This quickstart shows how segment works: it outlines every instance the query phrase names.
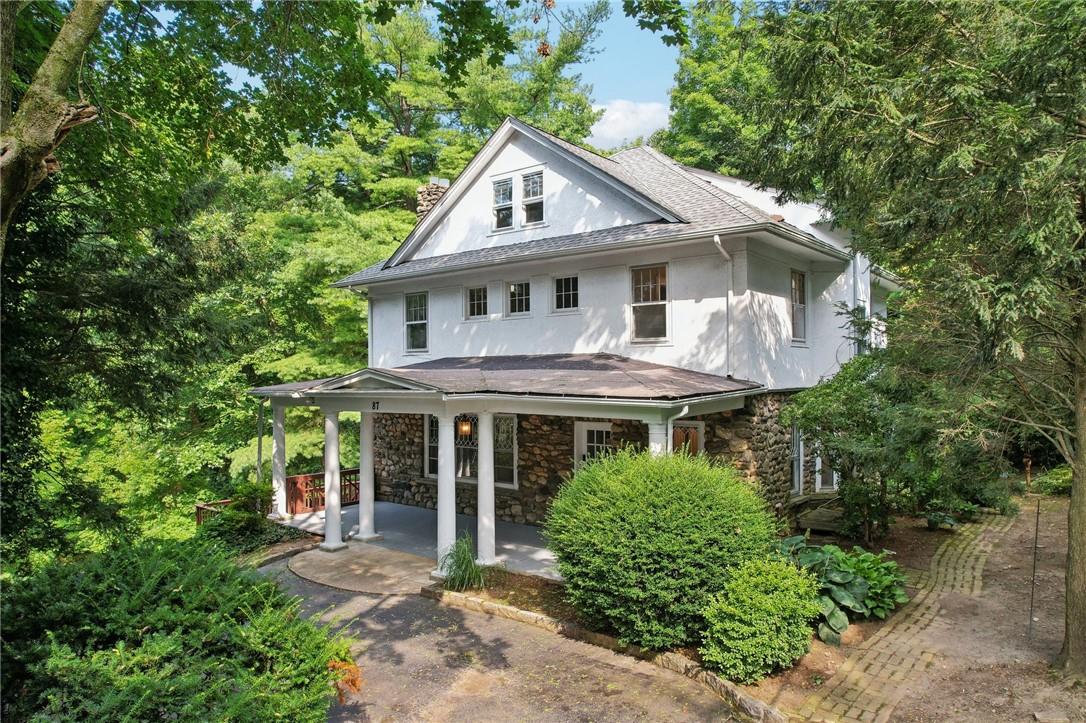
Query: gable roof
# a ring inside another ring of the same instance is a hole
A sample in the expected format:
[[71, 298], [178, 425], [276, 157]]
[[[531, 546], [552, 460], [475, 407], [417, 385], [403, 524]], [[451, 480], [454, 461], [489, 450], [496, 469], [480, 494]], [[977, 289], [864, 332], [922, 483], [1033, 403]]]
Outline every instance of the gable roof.
[[507, 117], [432, 208], [422, 218], [382, 267], [390, 268], [403, 261], [412, 251], [416, 250], [477, 177], [484, 172], [496, 154], [516, 132], [558, 153], [578, 167], [668, 222], [678, 223], [686, 220], [666, 202], [647, 190], [634, 175], [628, 172], [614, 161], [572, 144], [512, 117]]
[[[337, 287], [352, 287], [498, 263], [558, 256], [583, 251], [597, 251], [706, 235], [766, 230], [841, 259], [849, 254], [779, 220], [707, 180], [667, 156], [647, 146], [626, 149], [606, 158], [513, 118], [508, 118], [454, 183], [390, 258], [333, 283]], [[483, 153], [495, 153], [514, 130], [543, 144], [627, 193], [630, 197], [662, 210], [661, 220], [626, 225], [418, 259], [406, 258], [455, 201], [457, 187], [462, 191], [485, 168], [490, 158]]]

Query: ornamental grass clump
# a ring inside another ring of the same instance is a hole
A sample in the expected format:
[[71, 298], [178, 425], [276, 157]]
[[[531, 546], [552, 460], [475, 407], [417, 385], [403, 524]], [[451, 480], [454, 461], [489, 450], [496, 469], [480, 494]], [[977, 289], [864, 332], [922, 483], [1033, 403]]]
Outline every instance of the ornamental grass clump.
[[483, 588], [486, 582], [486, 568], [476, 563], [474, 546], [472, 538], [466, 533], [457, 539], [447, 553], [442, 557], [440, 566], [445, 575], [443, 584], [446, 589], [457, 591]]
[[730, 679], [742, 683], [753, 682], [778, 669], [789, 666], [809, 650], [812, 634], [810, 622], [820, 614], [817, 599], [818, 583], [814, 576], [783, 560], [763, 560], [749, 561], [736, 570], [720, 595], [714, 597], [704, 611], [706, 626], [699, 651], [706, 666], [719, 671]]
[[723, 589], [733, 570], [749, 560], [765, 557], [774, 539], [776, 522], [758, 492], [732, 468], [716, 465], [703, 457], [680, 454], [653, 456], [646, 452], [624, 450], [586, 462], [558, 492], [544, 525], [544, 534], [566, 584], [567, 598], [585, 624], [617, 635], [623, 641], [651, 649], [665, 649], [698, 643], [704, 622], [702, 613], [709, 600]]

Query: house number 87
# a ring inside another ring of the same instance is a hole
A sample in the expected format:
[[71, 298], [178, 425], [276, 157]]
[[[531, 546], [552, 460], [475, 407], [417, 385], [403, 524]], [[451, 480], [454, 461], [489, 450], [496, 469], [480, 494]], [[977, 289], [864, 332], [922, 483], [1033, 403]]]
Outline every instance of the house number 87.
[[372, 402], [371, 403], [371, 410], [375, 411], [379, 409], [380, 402], [378, 401], [374, 401]]

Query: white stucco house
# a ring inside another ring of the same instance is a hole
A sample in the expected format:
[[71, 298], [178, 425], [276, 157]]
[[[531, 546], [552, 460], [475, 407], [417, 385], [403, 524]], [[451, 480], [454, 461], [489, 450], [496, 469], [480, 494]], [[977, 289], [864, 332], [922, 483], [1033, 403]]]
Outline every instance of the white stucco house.
[[[579, 462], [625, 442], [660, 452], [679, 446], [731, 460], [762, 483], [772, 504], [785, 509], [792, 498], [833, 488], [833, 475], [777, 417], [787, 395], [820, 381], [856, 353], [836, 305], [840, 302], [881, 315], [895, 281], [849, 249], [847, 234], [834, 228], [817, 205], [776, 203], [773, 193], [736, 179], [683, 166], [647, 146], [602, 157], [510, 117], [452, 184], [421, 187], [418, 224], [390, 258], [334, 284], [369, 299], [368, 367], [341, 376], [253, 389], [252, 394], [269, 399], [273, 413], [273, 479], [276, 513], [284, 517], [326, 508], [324, 549], [343, 547], [339, 506], [358, 502], [358, 540], [374, 537], [374, 499], [437, 509], [437, 552], [453, 544], [457, 512], [477, 517], [477, 554], [484, 564], [494, 561], [496, 519], [532, 524], [541, 520], [557, 488]], [[320, 475], [286, 476], [284, 408], [294, 405], [318, 406], [325, 415], [325, 471]], [[339, 415], [361, 411], [360, 470], [340, 474]]]

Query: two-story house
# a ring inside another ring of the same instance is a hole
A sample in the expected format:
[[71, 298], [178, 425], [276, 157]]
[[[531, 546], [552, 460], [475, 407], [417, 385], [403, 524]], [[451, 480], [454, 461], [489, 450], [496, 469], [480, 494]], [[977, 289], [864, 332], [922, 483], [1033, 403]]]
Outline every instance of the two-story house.
[[[477, 515], [479, 559], [493, 563], [495, 518], [534, 524], [543, 518], [553, 494], [578, 463], [617, 445], [632, 443], [660, 452], [680, 447], [730, 460], [761, 482], [771, 503], [785, 506], [791, 496], [834, 486], [833, 474], [778, 417], [788, 395], [832, 374], [855, 353], [836, 304], [882, 313], [893, 281], [849, 249], [847, 235], [833, 227], [817, 205], [776, 203], [773, 194], [736, 179], [685, 167], [649, 147], [632, 148], [606, 158], [509, 118], [451, 185], [420, 188], [419, 222], [391, 258], [335, 283], [341, 288], [368, 293], [369, 367], [339, 377], [259, 388], [252, 393], [270, 399], [273, 412], [273, 479], [276, 511], [284, 516], [326, 505], [325, 549], [342, 547], [338, 419], [342, 412], [362, 412], [360, 470], [348, 496], [359, 501], [358, 540], [374, 537], [373, 499], [436, 508], [438, 553], [453, 544], [456, 512]], [[286, 485], [284, 409], [288, 405], [319, 406], [326, 416], [325, 477], [307, 490]]]

